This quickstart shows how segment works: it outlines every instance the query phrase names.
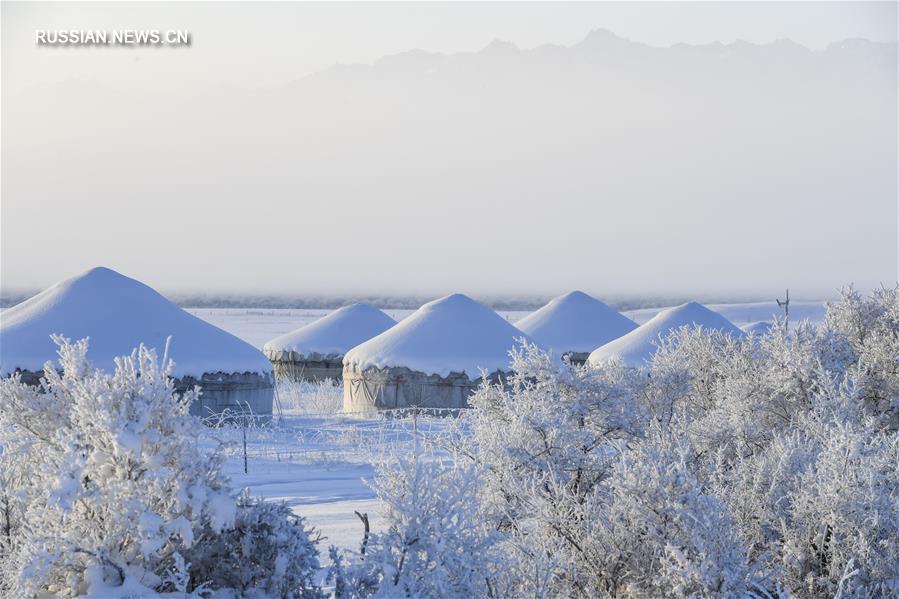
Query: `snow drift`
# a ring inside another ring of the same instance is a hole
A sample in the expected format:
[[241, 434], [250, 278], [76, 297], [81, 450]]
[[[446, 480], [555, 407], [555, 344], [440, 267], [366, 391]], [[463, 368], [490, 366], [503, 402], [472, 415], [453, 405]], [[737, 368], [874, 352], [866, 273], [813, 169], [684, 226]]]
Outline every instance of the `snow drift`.
[[566, 353], [588, 353], [601, 346], [624, 335], [637, 328], [637, 324], [600, 301], [580, 291], [573, 291], [552, 300], [544, 306], [516, 323], [517, 328], [531, 336], [537, 343], [561, 356]]
[[510, 361], [509, 351], [523, 338], [533, 343], [533, 339], [487, 307], [461, 294], [454, 294], [428, 303], [393, 327], [347, 352], [344, 358], [344, 365], [352, 365], [358, 370], [373, 368], [403, 367], [427, 374], [446, 376], [453, 372], [466, 374], [472, 379], [478, 378], [482, 368], [490, 372], [508, 370]]
[[698, 326], [707, 329], [712, 329], [738, 336], [745, 335], [742, 331], [721, 315], [696, 302], [690, 302], [663, 311], [644, 324], [629, 333], [594, 350], [588, 358], [588, 363], [598, 365], [612, 358], [620, 358], [626, 365], [635, 367], [644, 365], [654, 354], [657, 349], [660, 338], [683, 326]]
[[161, 359], [167, 337], [171, 336], [170, 356], [175, 362], [173, 376], [180, 378], [185, 376], [198, 377], [207, 373], [254, 373], [269, 375], [272, 370], [270, 363], [260, 351], [236, 337], [186, 312], [146, 285], [107, 268], [98, 267], [56, 284], [35, 296], [3, 312], [0, 316], [0, 375], [8, 375], [17, 369], [39, 372], [48, 360], [57, 360], [56, 346], [49, 335], [57, 333], [73, 340], [90, 337], [89, 358], [94, 366], [107, 371], [114, 369], [114, 357], [130, 354], [141, 343], [156, 350]]
[[271, 340], [264, 345], [263, 352], [270, 357], [292, 351], [300, 358], [314, 356], [325, 358], [342, 356], [352, 348], [384, 332], [396, 324], [395, 320], [380, 310], [366, 303], [356, 303], [338, 309], [318, 320], [291, 332]]

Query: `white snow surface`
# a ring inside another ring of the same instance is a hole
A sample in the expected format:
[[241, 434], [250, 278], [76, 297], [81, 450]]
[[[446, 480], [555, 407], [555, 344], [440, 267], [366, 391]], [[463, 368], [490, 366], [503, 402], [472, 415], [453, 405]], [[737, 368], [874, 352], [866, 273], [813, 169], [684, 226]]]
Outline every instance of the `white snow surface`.
[[482, 368], [490, 372], [509, 369], [510, 358], [509, 352], [523, 338], [532, 344], [536, 342], [486, 306], [462, 294], [453, 294], [426, 304], [394, 327], [350, 350], [344, 357], [344, 364], [355, 364], [359, 369], [394, 367], [405, 367], [415, 371], [446, 376], [452, 372], [465, 373], [471, 378], [478, 378]]
[[194, 316], [170, 302], [150, 287], [107, 268], [99, 267], [63, 281], [0, 314], [0, 375], [7, 375], [17, 368], [40, 372], [45, 362], [57, 360], [56, 346], [49, 336], [55, 332], [73, 340], [90, 337], [88, 356], [94, 366], [110, 372], [114, 367], [114, 357], [130, 354], [141, 343], [156, 350], [160, 358], [165, 350], [167, 336], [172, 336], [169, 357], [175, 361], [174, 376], [199, 376], [205, 373], [237, 373], [246, 372], [271, 373], [271, 364], [260, 351], [237, 337]]
[[689, 302], [679, 306], [663, 310], [650, 320], [629, 333], [594, 350], [587, 359], [590, 364], [598, 365], [614, 358], [619, 358], [628, 366], [636, 367], [641, 366], [651, 359], [658, 347], [659, 341], [671, 332], [683, 326], [700, 326], [706, 329], [712, 329], [738, 336], [745, 335], [742, 331], [721, 315], [696, 302]]
[[774, 323], [767, 321], [759, 321], [741, 326], [741, 328], [744, 332], [748, 334], [753, 333], [757, 335], [766, 335], [771, 329]]
[[573, 291], [554, 299], [536, 311], [515, 323], [516, 327], [528, 334], [538, 343], [558, 355], [568, 352], [590, 352], [596, 348], [624, 335], [637, 328], [637, 324], [597, 299], [579, 291]]
[[[705, 304], [707, 308], [716, 312], [736, 325], [741, 326], [761, 321], [772, 321], [777, 318], [784, 318], [784, 310], [776, 304], [775, 300], [764, 302], [753, 302], [718, 304]], [[794, 324], [807, 320], [816, 324], [822, 322], [825, 316], [826, 304], [822, 301], [803, 301], [791, 300], [790, 307], [790, 322]], [[666, 308], [656, 308], [631, 309], [622, 313], [639, 324], [643, 324]]]
[[365, 303], [357, 303], [337, 309], [321, 319], [267, 342], [262, 351], [292, 351], [304, 356], [315, 354], [325, 357], [343, 356], [346, 352], [363, 342], [382, 333], [396, 324], [395, 320], [377, 308]]
[[[260, 349], [271, 339], [288, 333], [328, 315], [334, 309], [290, 308], [209, 308], [186, 307], [188, 312], [232, 333]], [[783, 317], [783, 311], [774, 301], [725, 304], [705, 304], [708, 308], [717, 312], [739, 327], [759, 321], [768, 321]], [[804, 319], [818, 325], [824, 318], [824, 302], [802, 302], [791, 299], [790, 314], [791, 327]], [[622, 314], [638, 324], [643, 324], [663, 310], [671, 306], [622, 310]], [[498, 314], [512, 324], [529, 315], [532, 311], [518, 311], [497, 310]], [[383, 308], [382, 310], [395, 320], [400, 321], [412, 314], [415, 310]]]

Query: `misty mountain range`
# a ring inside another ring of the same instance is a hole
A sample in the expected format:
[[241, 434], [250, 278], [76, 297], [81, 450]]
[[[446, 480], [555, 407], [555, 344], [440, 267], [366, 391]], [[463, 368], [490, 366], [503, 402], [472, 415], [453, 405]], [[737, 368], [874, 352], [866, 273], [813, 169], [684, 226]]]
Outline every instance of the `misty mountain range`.
[[[435, 295], [456, 290], [546, 297], [576, 287], [596, 294], [657, 292], [681, 296], [712, 289], [719, 294], [766, 296], [788, 285], [819, 296], [853, 280], [863, 286], [896, 280], [896, 46], [851, 39], [814, 52], [789, 41], [650, 47], [599, 29], [571, 48], [551, 45], [525, 50], [497, 40], [478, 52], [446, 55], [417, 50], [383, 58], [372, 65], [339, 65], [273, 89], [247, 90], [231, 84], [189, 97], [167, 88], [151, 95], [131, 95], [95, 81], [67, 81], [4, 96], [4, 122], [4, 221], [37, 225], [4, 229], [4, 280], [16, 284], [8, 264], [62, 267], [71, 275], [97, 263], [115, 267], [114, 255], [139, 240], [146, 245], [146, 267], [170, 289], [250, 293]], [[80, 250], [35, 262], [28, 252], [36, 243], [58, 247], [79, 243]], [[104, 227], [105, 216], [121, 209], [133, 215], [133, 227]], [[188, 264], [189, 274], [166, 274], [165, 261]], [[72, 201], [48, 214], [40, 206], [65, 195]]]
[[545, 45], [530, 49], [520, 49], [510, 42], [495, 40], [480, 51], [449, 54], [430, 52], [419, 49], [384, 57], [371, 65], [338, 65], [288, 84], [294, 89], [303, 89], [324, 80], [336, 81], [372, 75], [380, 77], [446, 77], [499, 76], [507, 78], [525, 74], [535, 82], [553, 81], [533, 78], [535, 71], [544, 70], [556, 73], [556, 79], [561, 82], [580, 69], [579, 75], [598, 76], [609, 75], [611, 71], [628, 71], [635, 78], [644, 78], [650, 68], [665, 71], [672, 69], [690, 69], [708, 82], [710, 73], [721, 76], [741, 74], [736, 69], [748, 67], [770, 69], [769, 75], [820, 75], [824, 68], [831, 75], [840, 75], [832, 69], [838, 65], [851, 70], [869, 70], [879, 77], [878, 69], [887, 68], [896, 63], [896, 44], [879, 43], [861, 39], [850, 39], [831, 44], [823, 50], [813, 51], [786, 38], [764, 45], [740, 41], [729, 44], [718, 42], [702, 45], [678, 44], [668, 47], [657, 47], [629, 40], [603, 28], [589, 33], [583, 41], [571, 46]]

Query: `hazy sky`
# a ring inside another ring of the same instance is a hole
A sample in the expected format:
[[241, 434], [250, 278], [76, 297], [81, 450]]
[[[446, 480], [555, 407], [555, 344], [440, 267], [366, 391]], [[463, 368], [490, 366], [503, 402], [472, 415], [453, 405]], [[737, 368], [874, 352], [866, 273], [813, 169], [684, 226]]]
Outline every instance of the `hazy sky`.
[[[785, 37], [814, 49], [848, 38], [863, 38], [875, 41], [896, 41], [896, 2], [668, 2], [474, 2], [440, 3], [436, 2], [362, 3], [219, 2], [31, 3], [3, 2], [3, 83], [18, 86], [82, 76], [94, 77], [127, 90], [186, 91], [226, 82], [249, 87], [278, 85], [338, 63], [370, 63], [383, 56], [418, 48], [447, 53], [479, 50], [497, 38], [527, 49], [544, 44], [570, 45], [580, 41], [591, 29], [606, 28], [625, 38], [653, 45], [745, 41], [765, 44]], [[35, 29], [119, 29], [123, 28], [188, 28], [194, 35], [190, 50], [50, 50], [34, 46]]]
[[[5, 289], [41, 287], [99, 263], [164, 289], [252, 292], [551, 293], [577, 287], [600, 293], [739, 292], [797, 287], [811, 295], [826, 293], [841, 283], [893, 284], [896, 277], [896, 75], [875, 70], [862, 83], [888, 96], [864, 99], [837, 87], [819, 88], [840, 98], [816, 98], [807, 85], [796, 93], [841, 107], [836, 118], [797, 106], [795, 136], [788, 110], [792, 81], [783, 81], [786, 99], [770, 100], [774, 121], [759, 113], [750, 92], [734, 103], [732, 86], [696, 96], [683, 91], [713, 85], [721, 74], [706, 66], [680, 73], [692, 86], [673, 81], [679, 111], [665, 116], [658, 97], [641, 107], [641, 75], [664, 78], [664, 70], [613, 79], [626, 89], [619, 98], [596, 81], [584, 97], [600, 94], [603, 114], [593, 119], [590, 105], [574, 106], [580, 122], [565, 122], [568, 104], [579, 104], [578, 80], [548, 81], [554, 70], [516, 66], [518, 58], [482, 55], [475, 67], [443, 66], [431, 80], [404, 62], [401, 78], [390, 71], [334, 71], [330, 78], [302, 79], [339, 64], [371, 63], [414, 48], [447, 54], [479, 52], [496, 38], [528, 50], [548, 43], [571, 47], [599, 27], [650, 46], [745, 41], [763, 45], [785, 37], [817, 51], [846, 38], [896, 42], [896, 3], [738, 2], [588, 3], [2, 3], [2, 227], [0, 283]], [[34, 43], [36, 29], [129, 29], [190, 29], [191, 48], [45, 48]], [[873, 234], [849, 231], [850, 239], [835, 239], [842, 213], [858, 208], [863, 194]], [[757, 118], [778, 148], [802, 137], [805, 144], [773, 152], [744, 125]], [[525, 85], [541, 88], [527, 107], [502, 108]], [[709, 147], [733, 127], [734, 149]], [[661, 149], [674, 134], [686, 149], [678, 155]], [[846, 139], [814, 139], [820, 123]], [[777, 221], [780, 202], [789, 220], [772, 226], [767, 245], [766, 219]], [[478, 84], [469, 78], [496, 63], [498, 71]], [[408, 110], [394, 110], [403, 97], [417, 99]], [[487, 86], [482, 106], [466, 103]], [[788, 173], [774, 157], [797, 161]], [[814, 72], [808, 81], [825, 82], [828, 75]], [[466, 138], [463, 128], [484, 119]], [[518, 138], [518, 131], [530, 128], [535, 136]]]

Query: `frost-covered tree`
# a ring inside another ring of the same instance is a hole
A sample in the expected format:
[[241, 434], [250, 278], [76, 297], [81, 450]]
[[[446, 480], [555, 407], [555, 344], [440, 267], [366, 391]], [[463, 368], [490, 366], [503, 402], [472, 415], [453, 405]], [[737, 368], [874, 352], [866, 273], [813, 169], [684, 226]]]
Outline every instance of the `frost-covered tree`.
[[899, 429], [899, 343], [899, 287], [878, 289], [868, 298], [864, 298], [851, 286], [842, 291], [842, 299], [828, 306], [825, 322], [822, 327], [822, 335], [827, 339], [830, 359], [829, 369], [835, 371], [848, 371], [853, 365], [857, 369], [854, 374], [858, 399], [863, 402], [868, 413], [876, 417], [880, 425], [894, 431]]
[[[660, 348], [646, 367], [628, 369], [617, 363], [585, 368], [562, 367], [536, 348], [526, 346], [512, 354], [512, 375], [505, 385], [484, 385], [470, 398], [472, 409], [462, 417], [458, 459], [478, 469], [477, 512], [495, 534], [491, 545], [469, 555], [473, 563], [488, 554], [496, 563], [489, 586], [498, 596], [639, 597], [649, 596], [866, 597], [898, 594], [899, 458], [897, 454], [897, 292], [881, 290], [865, 300], [850, 291], [828, 309], [824, 324], [777, 322], [768, 333], [739, 339], [709, 330], [684, 328], [659, 341]], [[403, 480], [407, 475], [385, 471], [385, 485], [393, 475]]]
[[310, 542], [311, 531], [307, 529], [303, 518], [295, 515], [287, 504], [256, 499], [245, 492], [239, 496], [233, 525], [219, 532], [207, 526], [192, 547], [186, 551], [185, 558], [190, 564], [189, 572], [194, 584], [207, 582], [214, 588], [230, 590], [242, 597], [253, 598], [279, 597], [287, 599], [314, 598], [323, 596], [314, 579], [319, 568], [318, 551], [314, 543]]
[[[4, 515], [0, 548], [0, 595], [25, 597], [48, 593], [67, 597], [111, 587], [179, 591], [224, 588], [229, 581], [196, 577], [209, 569], [206, 564], [189, 562], [186, 557], [208, 554], [197, 543], [215, 543], [232, 555], [246, 539], [235, 526], [255, 518], [276, 519], [258, 506], [238, 506], [220, 471], [221, 455], [198, 450], [199, 421], [187, 411], [197, 392], [176, 393], [170, 375], [171, 361], [161, 368], [153, 351], [141, 347], [128, 357], [118, 358], [112, 375], [92, 368], [87, 359], [87, 340], [72, 343], [58, 338], [61, 372], [48, 362], [39, 388], [24, 384], [17, 376], [0, 381], [0, 472]], [[284, 544], [284, 561], [315, 551], [304, 533]], [[261, 545], [277, 545], [280, 541], [261, 541]], [[278, 575], [278, 560], [273, 560], [274, 574]]]
[[393, 455], [377, 469], [374, 487], [382, 504], [388, 526], [386, 532], [374, 534], [364, 540], [360, 556], [354, 565], [346, 569], [339, 562], [332, 574], [339, 597], [484, 597], [492, 594], [491, 581], [496, 565], [493, 553], [494, 536], [480, 513], [477, 498], [478, 473], [473, 465], [423, 461], [417, 454], [410, 456]]
[[812, 407], [798, 416], [795, 427], [778, 435], [763, 451], [718, 469], [712, 486], [725, 497], [756, 557], [766, 560], [770, 573], [796, 596], [888, 596], [899, 591], [899, 472], [899, 436], [880, 430], [875, 417], [868, 415], [851, 378], [824, 384], [812, 397]]
[[478, 497], [498, 534], [503, 567], [495, 582], [505, 595], [590, 597], [603, 596], [675, 596], [680, 595], [729, 596], [759, 592], [759, 577], [742, 545], [739, 528], [722, 500], [704, 487], [703, 469], [685, 435], [672, 442], [672, 427], [688, 420], [686, 414], [707, 409], [707, 401], [696, 400], [685, 355], [708, 357], [720, 346], [733, 349], [736, 345], [721, 337], [702, 337], [703, 347], [683, 348], [676, 360], [673, 351], [652, 364], [651, 371], [629, 369], [616, 362], [594, 368], [558, 367], [548, 355], [529, 345], [512, 353], [512, 374], [507, 385], [482, 386], [471, 398], [472, 409], [463, 419], [472, 432], [464, 453], [484, 470]]
[[597, 517], [602, 523], [596, 532], [603, 550], [596, 553], [605, 576], [603, 592], [615, 596], [681, 596], [728, 597], [764, 594], [763, 581], [749, 561], [737, 524], [725, 503], [708, 488], [699, 470], [694, 451], [685, 437], [658, 430], [630, 448], [622, 451], [608, 484], [608, 496]]
[[[899, 294], [883, 289], [865, 299], [849, 288], [820, 324], [777, 322], [767, 334], [739, 339], [704, 329], [680, 329], [662, 340], [651, 362], [637, 369], [614, 362], [595, 367], [564, 366], [528, 344], [512, 353], [512, 374], [505, 383], [480, 386], [450, 435], [449, 456], [397, 456], [379, 467], [374, 484], [385, 508], [387, 530], [371, 534], [352, 560], [332, 550], [334, 593], [339, 597], [453, 596], [616, 597], [874, 597], [899, 595]], [[42, 389], [29, 388], [14, 378], [0, 384], [0, 594], [76, 593], [105, 585], [137, 585], [158, 590], [305, 597], [319, 594], [312, 577], [318, 558], [304, 525], [285, 506], [233, 497], [219, 474], [219, 458], [197, 452], [195, 423], [186, 413], [191, 394], [179, 397], [145, 349], [120, 362], [114, 376], [97, 373], [85, 362], [85, 344], [61, 345], [63, 373], [48, 368]]]
[[596, 556], [592, 535], [597, 490], [609, 474], [615, 458], [614, 443], [640, 434], [649, 410], [632, 408], [625, 390], [631, 382], [631, 373], [616, 363], [599, 372], [581, 368], [559, 368], [549, 356], [530, 344], [512, 352], [512, 372], [507, 385], [483, 385], [470, 399], [472, 408], [463, 421], [471, 431], [470, 442], [463, 450], [483, 471], [479, 497], [492, 526], [501, 534], [505, 559], [502, 578], [496, 584], [508, 594], [550, 595], [561, 594], [589, 596], [594, 588]]
[[815, 332], [803, 324], [791, 333], [781, 321], [764, 337], [750, 336], [741, 340], [716, 331], [683, 328], [664, 338], [645, 373], [646, 378], [655, 379], [662, 374], [670, 378], [677, 375], [682, 385], [666, 389], [676, 421], [673, 425], [687, 430], [696, 451], [704, 455], [746, 456], [760, 450], [780, 431], [790, 428], [796, 414], [808, 407], [810, 392], [815, 388], [820, 366], [815, 350]]

